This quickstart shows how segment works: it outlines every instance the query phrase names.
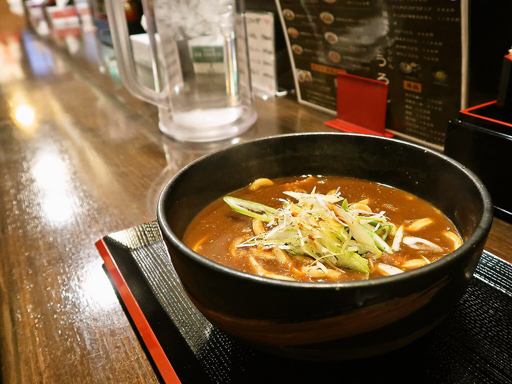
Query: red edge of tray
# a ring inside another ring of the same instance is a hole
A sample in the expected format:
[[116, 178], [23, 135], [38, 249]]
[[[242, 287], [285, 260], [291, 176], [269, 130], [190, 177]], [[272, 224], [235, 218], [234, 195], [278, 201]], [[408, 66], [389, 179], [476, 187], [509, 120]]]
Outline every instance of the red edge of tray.
[[105, 266], [135, 325], [158, 370], [166, 384], [181, 384], [181, 382], [150, 326], [144, 314], [136, 300], [102, 238], [95, 243], [95, 245], [104, 262]]
[[473, 113], [473, 111], [496, 103], [496, 99], [492, 101], [487, 102], [468, 108], [464, 109], [460, 111], [461, 114], [469, 116], [488, 121], [498, 124], [503, 125], [510, 127], [512, 127], [512, 124], [495, 119], [491, 118], [475, 113]]

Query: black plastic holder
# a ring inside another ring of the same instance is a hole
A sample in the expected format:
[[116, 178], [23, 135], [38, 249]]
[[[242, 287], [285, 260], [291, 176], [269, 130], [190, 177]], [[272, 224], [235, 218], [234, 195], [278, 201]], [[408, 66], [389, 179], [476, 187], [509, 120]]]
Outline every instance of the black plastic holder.
[[510, 180], [512, 173], [512, 110], [497, 107], [495, 100], [460, 111], [459, 118], [450, 121], [446, 135], [445, 148], [444, 153], [465, 165], [481, 178], [491, 195], [497, 217], [512, 223], [512, 193]]

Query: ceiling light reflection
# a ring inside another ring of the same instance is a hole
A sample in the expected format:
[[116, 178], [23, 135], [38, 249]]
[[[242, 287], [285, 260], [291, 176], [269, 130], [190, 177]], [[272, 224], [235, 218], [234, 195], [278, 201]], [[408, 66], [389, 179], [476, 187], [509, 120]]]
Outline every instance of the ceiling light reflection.
[[43, 189], [47, 191], [52, 191], [61, 190], [67, 187], [69, 176], [65, 163], [54, 151], [45, 151], [38, 156], [32, 171], [33, 176], [37, 184]]
[[88, 300], [94, 302], [95, 306], [99, 306], [102, 310], [111, 308], [116, 304], [117, 298], [114, 292], [111, 284], [99, 263], [94, 262], [89, 265], [85, 271], [85, 278], [82, 284], [82, 291]]
[[72, 218], [74, 211], [73, 206], [73, 202], [66, 193], [62, 192], [54, 192], [44, 197], [42, 207], [45, 218], [51, 222], [55, 224], [59, 224], [64, 223], [68, 221]]
[[32, 169], [32, 174], [35, 181], [40, 190], [40, 202], [43, 215], [50, 223], [59, 225], [67, 222], [72, 219], [75, 212], [74, 193], [71, 183], [69, 173], [65, 163], [54, 151], [44, 151], [37, 158], [34, 166]]
[[21, 103], [16, 105], [13, 109], [13, 119], [15, 123], [20, 129], [26, 133], [33, 133], [35, 129], [36, 118], [36, 114], [34, 108], [30, 105], [26, 103]]

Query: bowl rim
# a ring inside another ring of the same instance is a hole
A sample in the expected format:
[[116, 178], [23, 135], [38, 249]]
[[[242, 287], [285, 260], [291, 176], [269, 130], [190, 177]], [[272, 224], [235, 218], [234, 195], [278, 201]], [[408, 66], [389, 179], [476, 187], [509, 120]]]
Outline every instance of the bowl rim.
[[[390, 138], [372, 135], [336, 132], [304, 132], [297, 133], [273, 135], [246, 141], [202, 156], [188, 164], [176, 173], [166, 184], [159, 195], [157, 207], [157, 221], [163, 236], [167, 237], [174, 246], [183, 254], [202, 265], [220, 272], [242, 279], [248, 279], [256, 283], [287, 288], [330, 289], [341, 289], [385, 286], [414, 279], [440, 269], [452, 263], [477, 246], [478, 242], [488, 233], [493, 219], [493, 207], [490, 195], [482, 181], [470, 170], [462, 164], [444, 154], [421, 145], [394, 138]], [[164, 204], [169, 190], [177, 179], [195, 165], [213, 156], [247, 145], [259, 142], [300, 136], [346, 136], [377, 139], [386, 142], [393, 142], [412, 147], [438, 157], [454, 166], [465, 174], [477, 187], [483, 202], [483, 211], [482, 216], [474, 232], [468, 240], [464, 242], [462, 246], [438, 260], [426, 266], [417, 269], [394, 275], [365, 280], [358, 280], [334, 282], [310, 282], [279, 280], [256, 275], [240, 271], [211, 260], [195, 252], [185, 245], [171, 229], [165, 218]]]

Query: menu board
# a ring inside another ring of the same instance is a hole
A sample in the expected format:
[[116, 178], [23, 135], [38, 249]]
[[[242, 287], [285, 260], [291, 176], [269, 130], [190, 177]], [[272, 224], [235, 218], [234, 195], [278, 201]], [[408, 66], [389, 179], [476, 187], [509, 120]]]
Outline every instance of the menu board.
[[440, 145], [444, 143], [445, 132], [449, 119], [453, 118], [465, 103], [466, 45], [462, 45], [467, 0], [276, 0], [277, 7], [285, 33], [294, 73], [298, 101], [327, 111], [336, 111], [336, 77], [339, 71], [382, 81], [388, 84], [388, 101], [386, 127], [398, 134], [421, 141]]

